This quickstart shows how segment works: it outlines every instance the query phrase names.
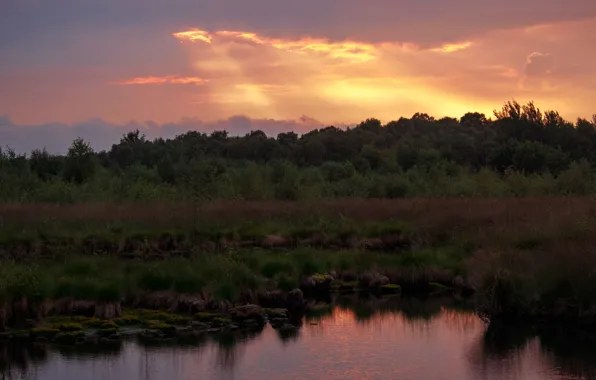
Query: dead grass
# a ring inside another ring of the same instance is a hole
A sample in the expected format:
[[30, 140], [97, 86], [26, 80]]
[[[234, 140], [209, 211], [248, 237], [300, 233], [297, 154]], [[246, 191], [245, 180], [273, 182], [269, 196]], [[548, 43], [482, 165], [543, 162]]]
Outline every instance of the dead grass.
[[564, 220], [592, 218], [596, 216], [596, 199], [585, 197], [540, 197], [536, 198], [444, 199], [430, 199], [426, 198], [402, 200], [348, 199], [303, 202], [281, 201], [221, 201], [197, 205], [190, 203], [164, 202], [140, 203], [91, 203], [62, 205], [44, 204], [0, 204], [0, 226], [9, 224], [27, 225], [54, 222], [81, 222], [112, 223], [116, 221], [167, 226], [185, 224], [194, 220], [203, 221], [232, 222], [249, 220], [292, 219], [317, 216], [326, 217], [341, 217], [361, 221], [375, 221], [391, 219], [414, 220], [420, 225], [451, 230], [455, 228], [491, 228], [510, 225], [526, 226]]

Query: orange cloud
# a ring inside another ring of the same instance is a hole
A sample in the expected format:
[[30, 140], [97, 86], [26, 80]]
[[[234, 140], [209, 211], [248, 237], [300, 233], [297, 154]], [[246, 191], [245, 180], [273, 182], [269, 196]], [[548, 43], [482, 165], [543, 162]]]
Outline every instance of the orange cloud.
[[[100, 115], [120, 121], [133, 117], [164, 122], [184, 116], [194, 116], [209, 121], [240, 114], [256, 119], [290, 120], [305, 114], [327, 124], [354, 123], [371, 116], [387, 121], [423, 111], [437, 117], [446, 116], [459, 117], [472, 109], [490, 115], [507, 100], [515, 99], [523, 103], [532, 99], [542, 109], [557, 109], [567, 118], [590, 117], [594, 112], [592, 99], [596, 98], [596, 67], [589, 64], [596, 59], [593, 37], [596, 20], [544, 25], [530, 28], [504, 29], [432, 46], [424, 46], [393, 41], [372, 41], [354, 38], [342, 40], [318, 37], [284, 36], [229, 30], [186, 30], [170, 35], [172, 45], [186, 55], [184, 72], [168, 70], [179, 75], [126, 77], [103, 74], [94, 81], [103, 85], [116, 78], [124, 78], [116, 83], [129, 86], [98, 86], [92, 90], [84, 86], [90, 76], [83, 72], [78, 83], [72, 80], [73, 72], [65, 72], [59, 85], [74, 87], [59, 97], [45, 97], [38, 107], [54, 119], [63, 120], [62, 110], [74, 101], [82, 102], [69, 121], [91, 115]], [[3, 102], [28, 117], [27, 99], [20, 90], [27, 82], [28, 94], [38, 94], [37, 86], [45, 81], [24, 73], [19, 83], [12, 78], [0, 78], [12, 95]], [[191, 84], [190, 86], [158, 85], [157, 84]], [[135, 95], [135, 102], [130, 102], [131, 94]], [[181, 62], [174, 62], [178, 70]]]
[[154, 76], [148, 76], [146, 77], [135, 77], [130, 79], [114, 82], [114, 84], [127, 85], [145, 85], [154, 84], [158, 85], [163, 84], [189, 84], [202, 85], [206, 83], [206, 80], [198, 77], [189, 77], [167, 76], [160, 77]]
[[[224, 38], [241, 40], [290, 52], [305, 54], [310, 53], [321, 53], [333, 58], [344, 59], [359, 62], [365, 62], [378, 58], [381, 49], [398, 49], [406, 51], [424, 50], [417, 45], [410, 43], [387, 42], [376, 44], [350, 40], [334, 42], [324, 38], [305, 37], [296, 39], [290, 39], [270, 38], [250, 32], [222, 30], [216, 31], [212, 34], [206, 31], [198, 29], [193, 29], [188, 31], [173, 33], [173, 36], [182, 42], [187, 41], [193, 42], [200, 41], [210, 44], [217, 38]], [[436, 48], [427, 49], [428, 51], [450, 53], [465, 49], [471, 46], [472, 42], [461, 42], [463, 43], [446, 44]]]
[[212, 38], [208, 32], [197, 29], [192, 29], [192, 30], [174, 33], [173, 36], [177, 38], [182, 41], [187, 40], [191, 42], [201, 41], [207, 43], [211, 43]]
[[472, 46], [474, 44], [471, 42], [462, 42], [464, 43], [445, 44], [437, 48], [435, 48], [431, 49], [431, 51], [447, 53], [450, 53], [466, 49]]
[[[224, 30], [209, 32], [197, 29], [172, 34], [181, 42], [203, 42], [207, 44], [189, 47], [192, 65], [201, 75], [213, 79], [210, 88], [210, 99], [230, 112], [245, 113], [254, 117], [287, 117], [305, 113], [325, 121], [356, 120], [365, 116], [395, 117], [394, 106], [420, 104], [419, 109], [428, 107], [427, 99], [435, 98], [433, 109], [443, 114], [463, 113], [469, 109], [470, 103], [483, 111], [489, 112], [493, 110], [480, 101], [462, 102], [454, 99], [453, 95], [430, 84], [425, 79], [409, 74], [409, 64], [420, 58], [432, 63], [440, 56], [455, 56], [474, 46], [473, 42], [445, 44], [434, 48], [422, 48], [418, 45], [393, 41], [380, 42], [376, 43], [352, 40], [333, 41], [325, 38], [306, 37], [294, 38], [274, 38], [251, 32]], [[343, 108], [341, 116], [334, 109]], [[336, 115], [334, 119], [328, 118], [332, 114]]]

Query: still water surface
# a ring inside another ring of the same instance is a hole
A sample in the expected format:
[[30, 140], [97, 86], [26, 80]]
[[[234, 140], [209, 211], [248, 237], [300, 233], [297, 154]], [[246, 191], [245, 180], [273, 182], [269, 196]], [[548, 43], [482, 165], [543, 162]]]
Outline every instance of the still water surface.
[[525, 329], [490, 329], [471, 312], [433, 301], [393, 299], [337, 302], [331, 313], [305, 319], [301, 328], [293, 333], [281, 333], [267, 326], [261, 331], [225, 333], [195, 338], [189, 341], [147, 346], [133, 341], [125, 341], [119, 347], [100, 351], [77, 347], [68, 349], [41, 345], [0, 345], [0, 379], [81, 380], [153, 380], [162, 379], [291, 380], [298, 379], [353, 380], [392, 379], [408, 380], [421, 379], [525, 379], [596, 379], [596, 344], [581, 334], [553, 331], [539, 333]]

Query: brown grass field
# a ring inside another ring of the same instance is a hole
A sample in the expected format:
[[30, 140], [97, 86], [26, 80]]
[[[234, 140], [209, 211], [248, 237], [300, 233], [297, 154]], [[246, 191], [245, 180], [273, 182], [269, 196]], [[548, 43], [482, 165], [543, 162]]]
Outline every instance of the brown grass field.
[[533, 228], [540, 229], [591, 220], [596, 217], [596, 199], [585, 197], [542, 197], [538, 198], [517, 198], [423, 199], [393, 200], [346, 199], [303, 202], [277, 201], [234, 201], [200, 204], [165, 202], [143, 203], [93, 203], [60, 205], [46, 204], [0, 204], [0, 227], [29, 226], [45, 223], [112, 223], [116, 221], [129, 222], [145, 226], [176, 226], [191, 223], [196, 219], [203, 222], [232, 223], [241, 221], [298, 220], [315, 217], [350, 219], [356, 221], [371, 221], [402, 220], [424, 226], [447, 229], [462, 228], [466, 229]]

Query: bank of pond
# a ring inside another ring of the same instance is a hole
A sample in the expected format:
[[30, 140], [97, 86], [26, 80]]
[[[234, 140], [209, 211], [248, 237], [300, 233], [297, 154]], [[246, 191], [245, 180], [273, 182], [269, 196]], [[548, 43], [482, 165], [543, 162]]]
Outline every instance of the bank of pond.
[[[164, 273], [155, 272], [157, 264], [136, 264], [142, 266], [151, 265], [144, 274], [150, 273], [153, 283], [145, 278], [145, 284], [161, 283], [162, 287], [140, 287], [131, 280], [130, 266], [122, 272], [114, 270], [97, 277], [101, 272], [86, 271], [84, 267], [92, 262], [87, 259], [70, 264], [72, 273], [57, 277], [52, 284], [40, 275], [52, 276], [52, 267], [48, 266], [38, 273], [33, 266], [18, 264], [27, 274], [17, 278], [23, 281], [4, 288], [4, 298], [0, 306], [0, 342], [26, 341], [55, 344], [62, 346], [117, 346], [124, 340], [133, 338], [145, 344], [173, 343], [188, 340], [192, 341], [206, 334], [259, 332], [267, 324], [279, 332], [280, 337], [290, 337], [300, 329], [304, 321], [328, 314], [339, 305], [353, 307], [357, 315], [365, 319], [380, 310], [399, 311], [406, 315], [431, 315], [446, 307], [469, 311], [490, 324], [493, 331], [504, 325], [516, 325], [528, 328], [553, 326], [566, 328], [579, 323], [579, 327], [589, 331], [593, 324], [588, 312], [575, 314], [572, 308], [566, 314], [559, 309], [534, 314], [525, 313], [520, 305], [514, 305], [512, 300], [499, 298], [510, 294], [501, 288], [507, 284], [496, 282], [482, 294], [463, 277], [446, 270], [368, 270], [358, 273], [352, 270], [334, 271], [301, 276], [297, 285], [286, 288], [279, 281], [263, 278], [264, 284], [257, 289], [248, 287], [240, 288], [231, 286], [227, 291], [212, 292], [210, 287], [193, 293], [177, 291], [174, 285], [167, 282]], [[118, 288], [113, 281], [102, 285], [101, 280], [123, 281], [129, 288]], [[491, 304], [485, 304], [488, 290], [492, 291]], [[95, 270], [101, 268], [102, 262], [93, 262]], [[6, 297], [6, 290], [21, 296]], [[84, 278], [95, 283], [93, 288]]]

